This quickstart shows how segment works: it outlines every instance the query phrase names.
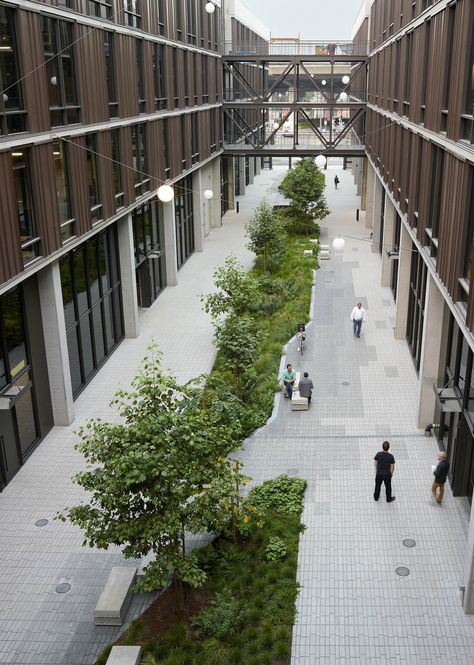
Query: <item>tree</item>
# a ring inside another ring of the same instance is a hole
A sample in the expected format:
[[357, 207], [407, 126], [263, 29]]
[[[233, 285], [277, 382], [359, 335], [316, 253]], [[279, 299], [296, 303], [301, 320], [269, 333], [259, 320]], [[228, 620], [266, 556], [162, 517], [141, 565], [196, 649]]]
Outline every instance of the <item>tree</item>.
[[[192, 381], [182, 386], [178, 385], [173, 376], [163, 373], [160, 366], [160, 355], [151, 347], [132, 383], [131, 392], [119, 391], [114, 400], [123, 421], [118, 424], [92, 420], [79, 430], [80, 441], [76, 447], [85, 457], [87, 469], [77, 474], [73, 480], [88, 493], [80, 505], [68, 508], [59, 517], [81, 527], [84, 532], [84, 545], [106, 549], [112, 544], [121, 547], [125, 557], [140, 558], [152, 552], [153, 558], [140, 585], [143, 590], [150, 591], [163, 585], [171, 568], [176, 594], [178, 613], [182, 612], [183, 582], [199, 587], [207, 577], [200, 567], [195, 552], [187, 553], [185, 549], [185, 532], [197, 533], [216, 522], [216, 511], [227, 504], [219, 493], [235, 483], [233, 466], [227, 464], [223, 455], [235, 446], [233, 426], [226, 426], [201, 406], [202, 387], [200, 382]], [[209, 501], [207, 493], [220, 500]]]
[[218, 321], [223, 316], [227, 315], [239, 317], [246, 312], [249, 303], [255, 300], [258, 296], [258, 286], [254, 279], [248, 274], [234, 256], [230, 255], [225, 260], [224, 265], [217, 268], [213, 274], [213, 281], [217, 291], [213, 293], [201, 296], [204, 310], [209, 313], [214, 321]]
[[311, 158], [306, 158], [298, 162], [294, 168], [289, 171], [279, 186], [279, 190], [290, 202], [290, 213], [300, 221], [307, 222], [307, 233], [317, 221], [325, 218], [330, 212], [325, 198], [323, 194], [325, 186], [325, 176], [319, 169]]
[[263, 200], [256, 209], [254, 216], [249, 222], [246, 227], [247, 235], [250, 240], [247, 247], [257, 255], [262, 257], [262, 267], [265, 272], [268, 270], [271, 263], [271, 259], [276, 260], [282, 255], [285, 246], [284, 239], [283, 222], [280, 217], [276, 214], [266, 200]]
[[244, 396], [244, 377], [250, 373], [258, 356], [258, 345], [261, 339], [261, 334], [258, 330], [253, 318], [232, 316], [217, 324], [215, 336], [218, 349], [221, 353], [221, 360], [223, 367], [231, 372], [235, 379], [237, 396], [242, 400]]

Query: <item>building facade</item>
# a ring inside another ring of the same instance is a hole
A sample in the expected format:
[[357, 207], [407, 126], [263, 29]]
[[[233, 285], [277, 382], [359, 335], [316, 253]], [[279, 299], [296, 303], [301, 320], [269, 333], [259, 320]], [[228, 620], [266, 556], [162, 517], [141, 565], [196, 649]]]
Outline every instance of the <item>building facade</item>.
[[[449, 478], [454, 495], [472, 500], [474, 484], [474, 197], [474, 5], [470, 0], [374, 0], [365, 3], [356, 26], [354, 40], [367, 38], [369, 58], [367, 121], [364, 138], [368, 162], [363, 179], [367, 226], [373, 229], [373, 251], [381, 254], [381, 284], [391, 288], [396, 306], [395, 337], [407, 340], [419, 380], [418, 426], [434, 431], [441, 449], [446, 451], [451, 465]], [[466, 610], [474, 613], [474, 594], [473, 577], [474, 517], [471, 517], [464, 600]]]
[[[0, 264], [0, 489], [5, 486], [52, 426], [70, 424], [74, 418], [74, 400], [123, 339], [139, 335], [139, 308], [150, 307], [165, 287], [177, 284], [180, 268], [202, 245], [211, 228], [221, 224], [221, 190], [230, 178], [221, 174], [223, 77], [221, 57], [224, 21], [220, 0], [216, 0], [214, 13], [205, 11], [206, 0], [98, 0], [0, 1], [0, 178], [2, 182]], [[166, 182], [174, 187], [174, 200], [164, 203], [156, 199], [157, 188]], [[213, 192], [213, 198], [203, 196], [206, 189]]]

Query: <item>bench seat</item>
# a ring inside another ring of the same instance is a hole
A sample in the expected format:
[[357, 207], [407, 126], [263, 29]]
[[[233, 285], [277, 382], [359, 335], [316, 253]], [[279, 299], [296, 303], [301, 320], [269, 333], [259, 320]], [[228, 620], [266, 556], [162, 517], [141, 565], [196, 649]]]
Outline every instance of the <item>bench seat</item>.
[[292, 395], [291, 406], [291, 410], [308, 410], [308, 399], [301, 396], [298, 390], [294, 390]]
[[133, 587], [137, 573], [137, 566], [119, 566], [113, 567], [110, 574], [105, 587], [98, 600], [94, 613], [94, 621], [95, 625], [122, 625], [131, 601], [133, 592]]
[[108, 658], [106, 665], [139, 665], [140, 662], [141, 646], [113, 646]]

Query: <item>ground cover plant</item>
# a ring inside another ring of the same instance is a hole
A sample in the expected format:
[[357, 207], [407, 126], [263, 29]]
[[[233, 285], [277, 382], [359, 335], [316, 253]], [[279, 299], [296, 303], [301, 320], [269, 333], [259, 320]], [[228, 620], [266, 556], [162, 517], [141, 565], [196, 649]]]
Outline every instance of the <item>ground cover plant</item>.
[[[203, 588], [198, 590], [186, 588], [185, 605], [191, 609], [180, 621], [172, 603], [163, 603], [162, 597], [138, 619], [134, 621], [119, 643], [143, 646], [142, 665], [284, 665], [290, 661], [291, 636], [295, 615], [295, 602], [298, 591], [296, 572], [299, 537], [303, 529], [301, 522], [302, 504], [306, 483], [303, 479], [280, 476], [252, 489], [247, 498], [262, 521], [260, 526], [256, 523], [239, 535], [236, 543], [224, 536], [218, 537], [213, 543], [198, 551], [199, 566], [207, 573], [207, 581]], [[109, 648], [97, 660], [97, 665], [105, 665]]]

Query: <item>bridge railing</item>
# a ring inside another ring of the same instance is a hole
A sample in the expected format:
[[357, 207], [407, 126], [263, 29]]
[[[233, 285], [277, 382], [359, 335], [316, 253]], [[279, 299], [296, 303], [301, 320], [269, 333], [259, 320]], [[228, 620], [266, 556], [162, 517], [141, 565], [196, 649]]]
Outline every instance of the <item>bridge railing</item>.
[[296, 39], [273, 38], [270, 42], [257, 44], [242, 42], [237, 43], [231, 42], [224, 42], [224, 55], [240, 55], [245, 56], [256, 55], [260, 56], [265, 55], [274, 55], [279, 56], [292, 55], [325, 56], [365, 56], [368, 52], [368, 42], [354, 42], [346, 40], [304, 40]]

